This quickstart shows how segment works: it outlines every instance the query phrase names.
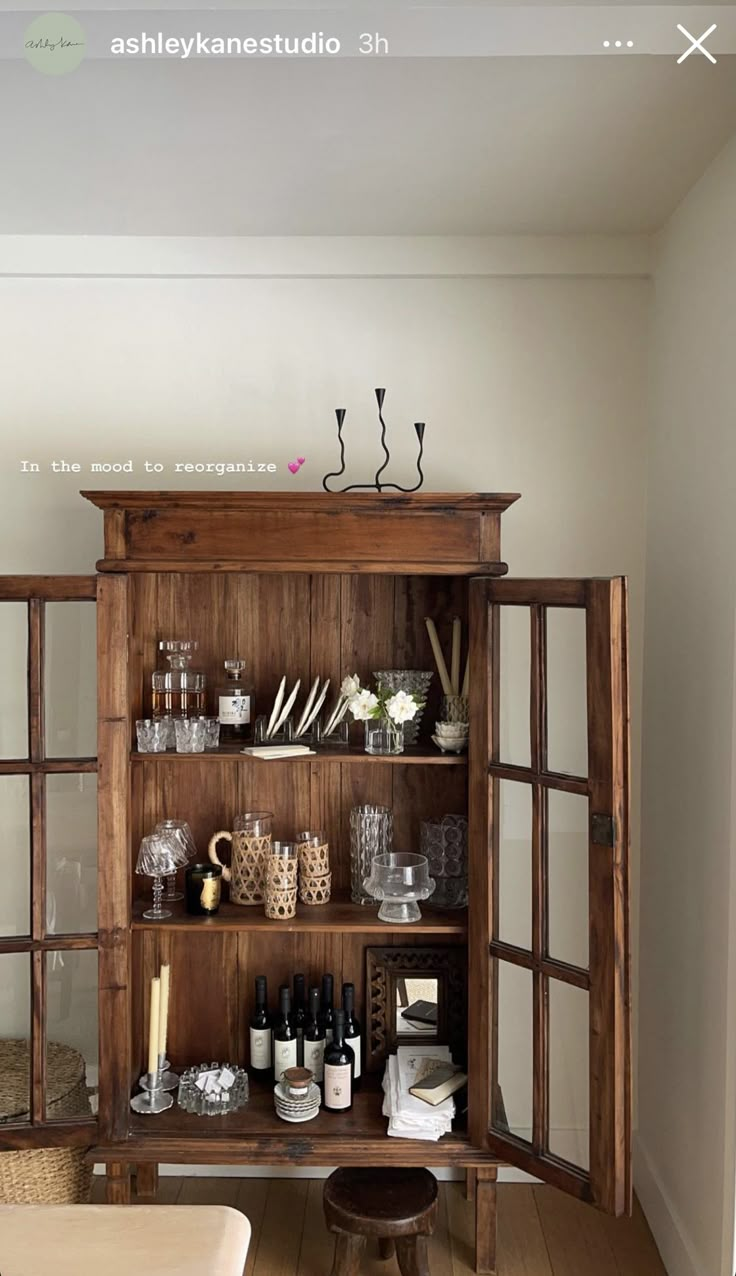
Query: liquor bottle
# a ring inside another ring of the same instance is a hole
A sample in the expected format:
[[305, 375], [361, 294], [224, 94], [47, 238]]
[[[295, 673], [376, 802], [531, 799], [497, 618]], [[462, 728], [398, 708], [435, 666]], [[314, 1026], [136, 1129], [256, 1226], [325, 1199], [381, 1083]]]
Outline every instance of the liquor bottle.
[[354, 1013], [355, 990], [352, 982], [343, 984], [342, 996], [345, 1021], [344, 1037], [346, 1043], [354, 1052], [354, 1071], [353, 1086], [354, 1090], [359, 1089], [361, 1083], [362, 1059], [361, 1026]]
[[309, 994], [309, 1015], [304, 1034], [304, 1066], [312, 1072], [315, 1082], [321, 1085], [323, 1081], [325, 1042], [325, 1033], [319, 1021], [320, 992], [318, 987], [311, 987]]
[[327, 1111], [342, 1112], [351, 1109], [353, 1101], [353, 1081], [355, 1057], [352, 1048], [346, 1044], [344, 1039], [345, 1017], [342, 1009], [337, 1009], [334, 1013], [334, 1040], [325, 1048], [324, 1063], [324, 1076], [323, 1105]]
[[290, 1022], [290, 992], [288, 986], [282, 985], [280, 989], [280, 1011], [273, 1028], [273, 1051], [274, 1073], [276, 1081], [280, 1082], [283, 1074], [286, 1069], [297, 1066], [297, 1046], [296, 1033]]
[[255, 1007], [250, 1020], [250, 1065], [253, 1073], [265, 1080], [270, 1074], [272, 1067], [272, 1035], [270, 1019], [267, 1006], [267, 980], [264, 975], [255, 978]]
[[191, 662], [198, 646], [195, 640], [162, 640], [158, 645], [170, 667], [154, 671], [152, 675], [152, 714], [154, 718], [170, 715], [174, 717], [197, 717], [206, 713], [206, 677], [204, 673], [191, 668]]
[[291, 1022], [296, 1032], [297, 1042], [297, 1058], [299, 1067], [304, 1065], [304, 1033], [307, 1017], [305, 997], [305, 975], [296, 973], [293, 978], [293, 999], [291, 1015]]
[[245, 741], [251, 737], [255, 720], [253, 688], [244, 677], [245, 663], [239, 660], [224, 660], [227, 681], [218, 687], [216, 693], [216, 708], [222, 738], [226, 740]]
[[333, 998], [334, 979], [332, 974], [328, 973], [322, 976], [321, 1006], [319, 1017], [320, 1026], [324, 1029], [326, 1045], [333, 1040], [333, 1025], [334, 1021]]

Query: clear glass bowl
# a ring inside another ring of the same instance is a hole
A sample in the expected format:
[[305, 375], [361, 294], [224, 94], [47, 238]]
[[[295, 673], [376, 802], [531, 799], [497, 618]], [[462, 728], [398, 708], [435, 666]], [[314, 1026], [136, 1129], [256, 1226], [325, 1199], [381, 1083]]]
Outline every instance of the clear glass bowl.
[[[238, 1110], [248, 1102], [249, 1088], [247, 1072], [236, 1065], [211, 1062], [189, 1068], [182, 1073], [179, 1081], [178, 1098], [179, 1106], [186, 1111], [205, 1116], [221, 1116]], [[196, 1086], [197, 1079], [203, 1072], [219, 1070], [227, 1067], [234, 1075], [235, 1079], [231, 1087], [219, 1094], [207, 1094]]]
[[376, 856], [373, 860], [371, 876], [364, 880], [364, 888], [374, 899], [383, 901], [377, 917], [381, 920], [394, 923], [410, 923], [422, 919], [418, 901], [428, 899], [435, 890], [435, 881], [429, 876], [427, 856], [412, 853], [390, 852]]

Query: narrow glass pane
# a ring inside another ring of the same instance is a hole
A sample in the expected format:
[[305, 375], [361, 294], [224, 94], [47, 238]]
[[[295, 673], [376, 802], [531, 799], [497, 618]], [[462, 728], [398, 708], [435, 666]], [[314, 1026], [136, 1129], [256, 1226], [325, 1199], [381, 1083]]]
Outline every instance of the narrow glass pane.
[[548, 769], [560, 773], [586, 777], [588, 768], [587, 753], [586, 615], [583, 609], [549, 608], [547, 612], [547, 685], [548, 733]]
[[28, 650], [28, 605], [23, 602], [1, 602], [0, 607], [0, 650], [2, 654], [2, 674], [0, 678], [0, 759], [20, 759], [28, 757], [28, 695], [27, 672]]
[[588, 884], [588, 797], [551, 790], [548, 794], [548, 934], [549, 956], [586, 969], [588, 965], [589, 917]]
[[549, 1151], [584, 1170], [589, 1169], [589, 999], [588, 992], [551, 978], [548, 982], [549, 1006]]
[[46, 753], [49, 758], [68, 757], [95, 757], [96, 753], [96, 608], [93, 602], [59, 602], [45, 604], [45, 669], [44, 673], [46, 738]]
[[[30, 795], [29, 777], [17, 775], [0, 776], [0, 837], [2, 844], [3, 881], [0, 893], [0, 935], [10, 937], [29, 935], [31, 926]], [[0, 1019], [0, 1032], [4, 1026]]]
[[497, 1080], [492, 1097], [492, 1124], [499, 1132], [510, 1132], [530, 1143], [533, 1127], [533, 1057], [532, 1028], [533, 1020], [532, 971], [493, 958], [497, 973], [498, 994], [497, 1013]]
[[528, 606], [500, 606], [500, 762], [529, 767], [530, 763], [530, 614]]
[[30, 1043], [31, 1025], [31, 956], [24, 954], [0, 954], [0, 1124], [30, 1121], [31, 1089]]
[[47, 994], [46, 1093], [46, 1120], [66, 1120], [92, 1116], [97, 1109], [88, 1088], [96, 1089], [98, 1078], [98, 1017], [97, 1008], [98, 962], [97, 952], [92, 950], [72, 951], [47, 952], [46, 965]]
[[498, 899], [498, 914], [495, 937], [502, 941], [530, 950], [532, 943], [532, 845], [532, 789], [530, 785], [513, 781], [497, 780], [499, 802]]
[[46, 776], [47, 837], [47, 889], [46, 926], [49, 934], [63, 934], [93, 932], [97, 927], [97, 825], [97, 776], [93, 774], [62, 774]]

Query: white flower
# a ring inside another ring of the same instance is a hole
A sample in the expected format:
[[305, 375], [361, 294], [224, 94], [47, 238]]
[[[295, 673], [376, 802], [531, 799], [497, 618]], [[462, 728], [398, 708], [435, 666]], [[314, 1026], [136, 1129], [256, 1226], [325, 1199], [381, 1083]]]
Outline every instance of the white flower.
[[340, 691], [342, 696], [349, 699], [357, 695], [361, 689], [360, 681], [356, 673], [351, 676], [346, 676], [341, 685]]
[[403, 691], [399, 691], [386, 701], [386, 710], [390, 718], [395, 722], [400, 724], [413, 719], [417, 714], [418, 706], [413, 696]]
[[353, 696], [349, 703], [349, 707], [353, 717], [357, 720], [365, 720], [374, 716], [373, 711], [378, 704], [378, 697], [367, 689], [362, 689], [357, 695]]

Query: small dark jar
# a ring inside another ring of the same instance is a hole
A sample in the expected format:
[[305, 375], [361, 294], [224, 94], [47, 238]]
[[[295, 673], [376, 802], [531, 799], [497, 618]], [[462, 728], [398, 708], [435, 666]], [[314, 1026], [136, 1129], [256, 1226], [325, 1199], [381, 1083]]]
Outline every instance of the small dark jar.
[[221, 898], [222, 866], [207, 863], [199, 863], [188, 867], [185, 874], [186, 888], [186, 908], [188, 914], [212, 916], [218, 912]]

